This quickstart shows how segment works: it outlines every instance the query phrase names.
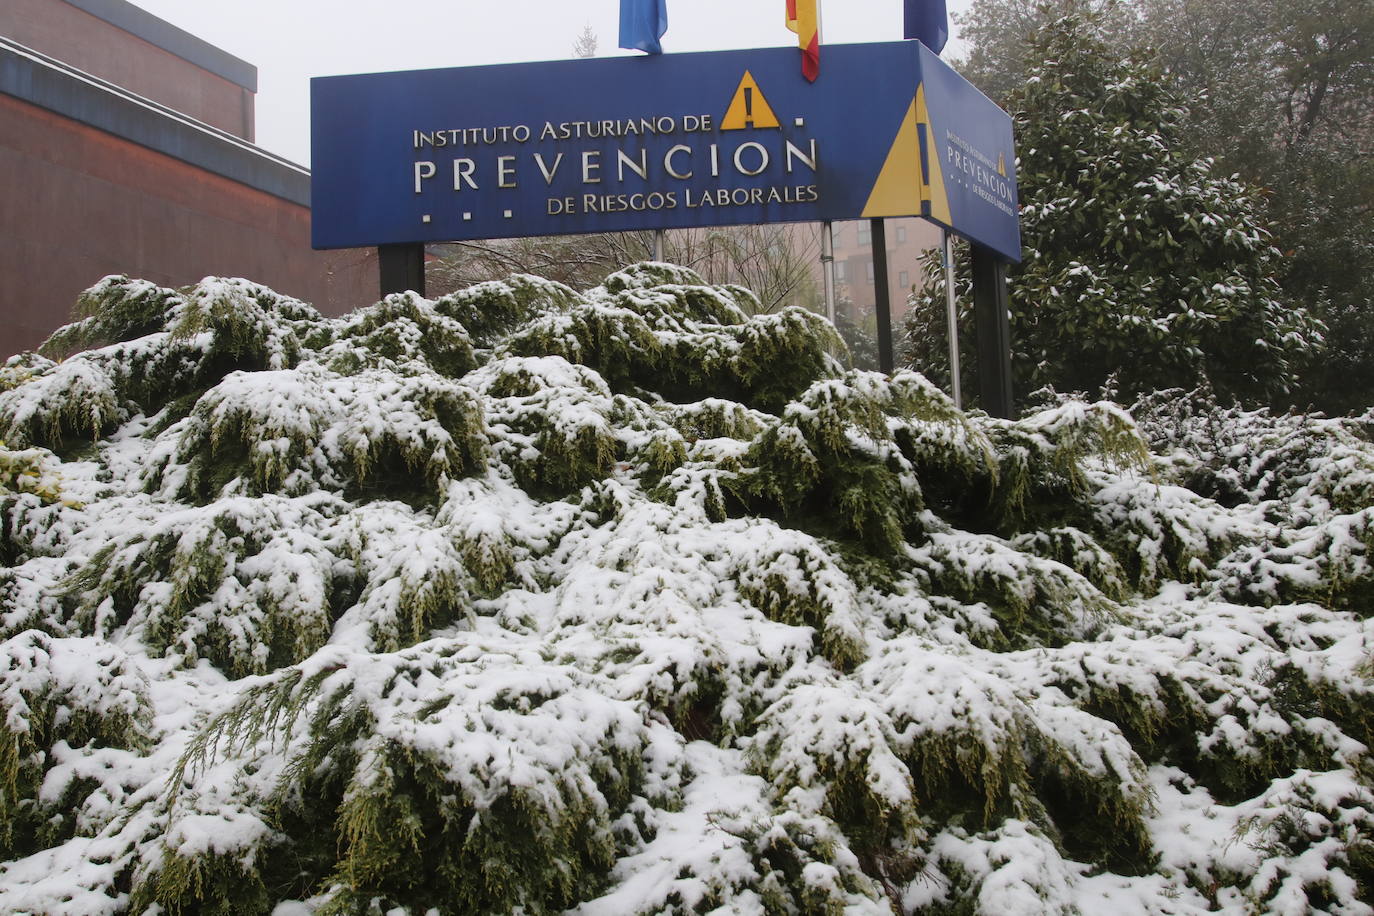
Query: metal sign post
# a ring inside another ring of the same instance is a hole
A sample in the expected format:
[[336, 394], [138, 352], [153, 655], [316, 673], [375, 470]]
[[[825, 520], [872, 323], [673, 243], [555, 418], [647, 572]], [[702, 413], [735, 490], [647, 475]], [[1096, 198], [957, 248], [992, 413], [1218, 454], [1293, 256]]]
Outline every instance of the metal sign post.
[[395, 293], [414, 291], [421, 296], [425, 295], [424, 244], [402, 243], [381, 245], [378, 249], [380, 284], [380, 292], [382, 297]]
[[885, 373], [893, 373], [895, 365], [891, 315], [887, 255], [885, 239], [885, 225], [883, 219], [875, 218], [870, 221], [872, 254], [874, 273], [876, 326], [879, 354], [879, 369]]
[[980, 395], [983, 409], [992, 416], [1010, 419], [1014, 417], [1010, 354], [1009, 304], [1005, 263], [996, 252], [976, 243], [972, 246], [975, 322], [978, 353]]

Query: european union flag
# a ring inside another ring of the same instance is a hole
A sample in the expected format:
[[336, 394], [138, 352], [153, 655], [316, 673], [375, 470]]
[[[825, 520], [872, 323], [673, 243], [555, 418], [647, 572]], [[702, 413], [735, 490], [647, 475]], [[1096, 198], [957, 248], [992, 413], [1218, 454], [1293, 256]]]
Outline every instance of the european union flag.
[[931, 50], [939, 54], [947, 42], [949, 34], [947, 13], [945, 0], [905, 0], [904, 38], [918, 40]]
[[658, 40], [666, 33], [668, 23], [665, 0], [621, 0], [619, 47], [640, 50], [652, 54], [662, 54], [662, 49]]

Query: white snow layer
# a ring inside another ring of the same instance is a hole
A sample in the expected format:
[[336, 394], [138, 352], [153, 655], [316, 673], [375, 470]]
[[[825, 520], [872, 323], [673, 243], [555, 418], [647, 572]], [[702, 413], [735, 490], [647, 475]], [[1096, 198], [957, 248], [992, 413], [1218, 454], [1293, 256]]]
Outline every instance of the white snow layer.
[[[69, 914], [160, 912], [171, 889], [192, 912], [211, 870], [175, 877], [188, 861], [250, 877], [298, 853], [302, 869], [241, 910], [295, 916], [328, 910], [344, 885], [377, 886], [377, 913], [467, 912], [456, 902], [393, 899], [406, 861], [370, 865], [366, 855], [402, 839], [427, 863], [430, 843], [487, 842], [516, 808], [530, 816], [524, 842], [577, 865], [581, 885], [507, 896], [509, 912], [638, 913], [1374, 913], [1374, 800], [1369, 759], [1374, 448], [1346, 425], [1323, 433], [1340, 451], [1278, 476], [1243, 447], [1205, 453], [1180, 432], [1146, 465], [1052, 455], [1090, 422], [1132, 430], [1124, 412], [1074, 403], [1016, 424], [960, 415], [915, 377], [851, 373], [822, 379], [781, 413], [714, 396], [675, 401], [608, 378], [572, 356], [512, 355], [491, 328], [469, 330], [483, 348], [469, 369], [442, 375], [420, 331], [351, 345], [362, 318], [310, 321], [243, 281], [210, 281], [168, 307], [173, 318], [204, 310], [194, 335], [159, 332], [54, 363], [32, 357], [0, 400], [11, 445], [42, 443], [63, 499], [0, 490], [0, 800], [11, 809], [0, 836], [0, 912]], [[742, 292], [646, 280], [632, 271], [581, 297], [527, 279], [478, 291], [511, 302], [537, 297], [519, 331], [572, 335], [589, 320], [647, 323], [664, 354], [699, 346], [712, 373], [792, 318], [744, 319]], [[768, 454], [794, 454], [811, 479], [824, 480], [834, 453], [898, 474], [893, 499], [916, 502], [896, 554], [871, 554], [823, 516], [853, 502], [759, 513], [725, 501]], [[138, 351], [214, 353], [223, 301], [243, 301], [241, 326], [270, 325], [256, 363], [195, 382], [151, 410], [120, 372]], [[975, 487], [998, 467], [1006, 480], [1022, 465], [1049, 468], [1019, 505], [1060, 499], [1060, 522], [1017, 532], [982, 512], [993, 497]], [[461, 295], [392, 306], [397, 329], [438, 326], [470, 354]], [[410, 799], [416, 810], [381, 824], [355, 820], [378, 798]], [[1250, 499], [1214, 500], [1182, 485], [1205, 471]]]

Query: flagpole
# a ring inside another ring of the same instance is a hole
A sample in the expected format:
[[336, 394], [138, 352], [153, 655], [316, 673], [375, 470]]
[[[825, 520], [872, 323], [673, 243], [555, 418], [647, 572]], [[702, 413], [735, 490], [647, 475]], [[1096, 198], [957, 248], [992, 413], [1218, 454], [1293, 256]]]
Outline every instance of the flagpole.
[[821, 231], [821, 259], [822, 265], [826, 316], [833, 325], [836, 318], [836, 281], [834, 265], [834, 248], [833, 223], [829, 220], [822, 222]]
[[961, 375], [958, 336], [958, 320], [955, 287], [955, 277], [952, 236], [946, 228], [943, 232], [943, 261], [946, 297], [948, 338], [952, 396], [956, 409], [962, 410], [961, 385]]

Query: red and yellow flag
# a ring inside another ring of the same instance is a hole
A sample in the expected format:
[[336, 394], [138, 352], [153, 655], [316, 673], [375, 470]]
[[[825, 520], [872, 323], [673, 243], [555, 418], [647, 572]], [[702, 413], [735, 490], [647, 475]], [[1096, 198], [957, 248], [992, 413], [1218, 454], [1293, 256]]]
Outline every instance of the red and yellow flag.
[[818, 0], [786, 0], [787, 28], [797, 34], [799, 46], [802, 52], [802, 70], [806, 80], [815, 81], [819, 73], [819, 43]]

